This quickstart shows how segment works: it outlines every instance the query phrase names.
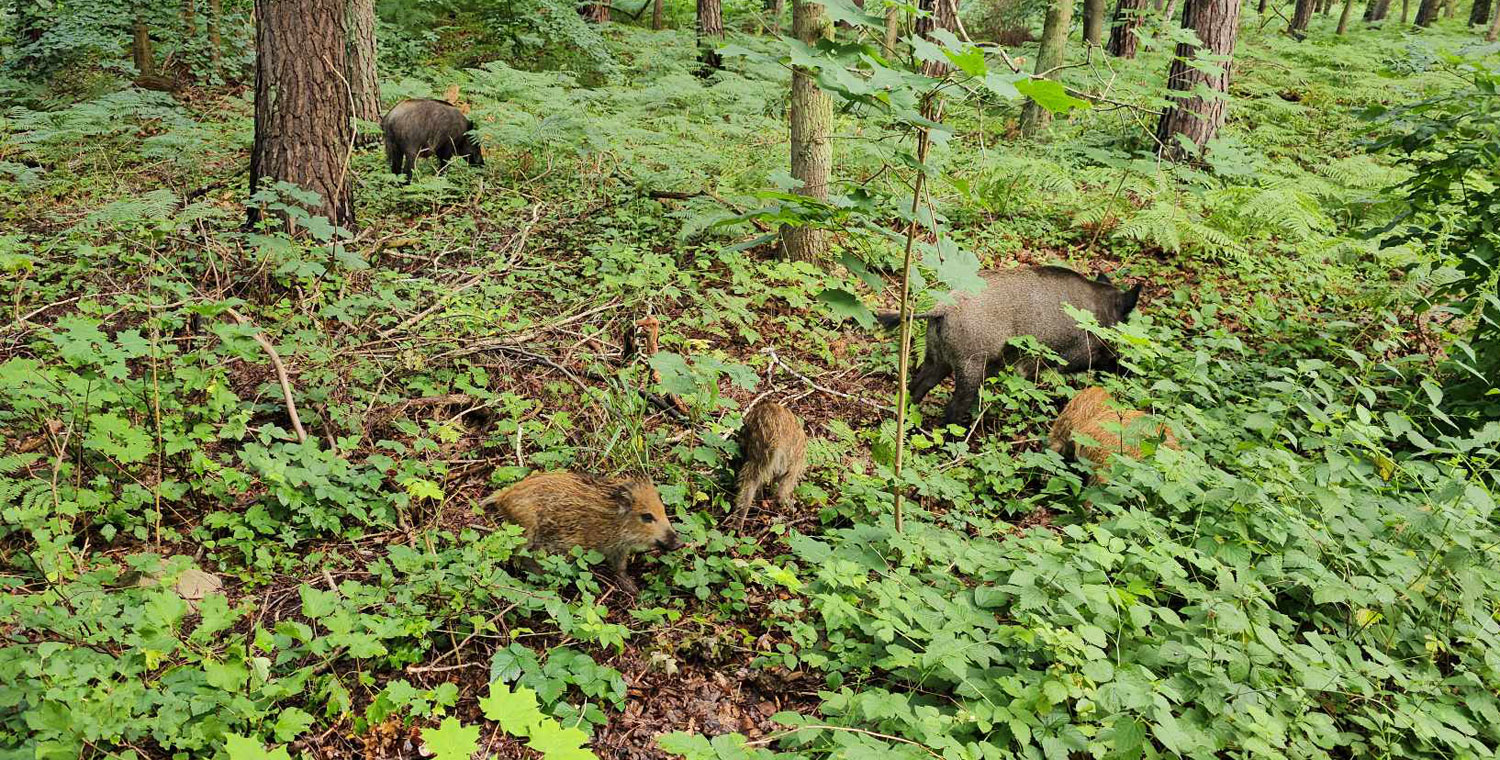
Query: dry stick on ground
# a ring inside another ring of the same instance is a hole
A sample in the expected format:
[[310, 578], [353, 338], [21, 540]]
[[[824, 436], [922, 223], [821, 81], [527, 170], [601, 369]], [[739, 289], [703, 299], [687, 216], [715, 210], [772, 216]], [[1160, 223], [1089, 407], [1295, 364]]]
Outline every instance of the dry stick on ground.
[[804, 730], [823, 730], [849, 732], [897, 742], [916, 747], [937, 758], [943, 758], [940, 754], [923, 744], [912, 740], [892, 735], [857, 728], [831, 725], [816, 724], [801, 726], [773, 734], [758, 740], [745, 742], [743, 746], [764, 746], [782, 738]]
[[761, 353], [768, 355], [775, 363], [800, 380], [815, 390], [835, 396], [857, 402], [883, 412], [891, 412], [891, 408], [863, 398], [839, 391], [820, 385], [806, 376], [796, 371], [779, 356], [773, 346], [761, 350]]
[[265, 351], [273, 367], [283, 393], [285, 406], [291, 422], [300, 442], [305, 443], [307, 439], [307, 434], [302, 424], [296, 408], [292, 386], [285, 366], [276, 350], [260, 331], [245, 317], [234, 309], [226, 309], [226, 313], [239, 324], [251, 327], [254, 331], [251, 336]]
[[[495, 345], [488, 349], [506, 353], [551, 367], [565, 374], [573, 382], [581, 388], [587, 388], [576, 375], [581, 375], [597, 382], [606, 383], [610, 382], [611, 378], [589, 369], [582, 369], [575, 371], [563, 366], [552, 358], [525, 350], [515, 346], [503, 345]], [[649, 403], [681, 422], [687, 422], [688, 418], [669, 400], [657, 394], [646, 392], [641, 393]]]

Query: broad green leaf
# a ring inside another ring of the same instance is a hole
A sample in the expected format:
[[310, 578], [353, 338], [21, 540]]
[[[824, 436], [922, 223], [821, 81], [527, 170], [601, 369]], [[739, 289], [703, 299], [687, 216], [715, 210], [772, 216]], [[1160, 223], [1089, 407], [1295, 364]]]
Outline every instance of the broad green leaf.
[[476, 725], [465, 727], [456, 718], [448, 717], [435, 729], [430, 727], [421, 729], [422, 741], [435, 760], [471, 760], [472, 756], [479, 748], [478, 742], [480, 727]]
[[818, 299], [828, 306], [829, 310], [835, 315], [842, 319], [853, 318], [862, 328], [871, 329], [875, 327], [876, 323], [873, 313], [855, 294], [843, 289], [835, 288], [824, 290], [818, 294]]
[[283, 747], [268, 751], [262, 743], [253, 739], [234, 734], [228, 734], [225, 738], [224, 748], [227, 753], [229, 760], [291, 760], [288, 751]]
[[490, 694], [478, 701], [485, 718], [497, 722], [504, 731], [512, 736], [523, 737], [529, 736], [536, 725], [547, 719], [539, 709], [535, 692], [527, 687], [517, 687], [513, 692], [502, 683], [497, 681], [490, 684]]
[[1054, 114], [1065, 114], [1073, 108], [1087, 108], [1091, 106], [1090, 102], [1068, 94], [1059, 82], [1046, 79], [1026, 79], [1015, 82], [1015, 87], [1020, 93], [1026, 96], [1048, 111]]

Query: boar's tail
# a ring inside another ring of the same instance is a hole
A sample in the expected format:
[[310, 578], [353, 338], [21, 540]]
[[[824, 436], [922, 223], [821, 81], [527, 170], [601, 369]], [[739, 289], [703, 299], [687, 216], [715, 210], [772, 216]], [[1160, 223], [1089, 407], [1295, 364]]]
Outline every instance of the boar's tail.
[[[891, 311], [876, 312], [874, 316], [881, 327], [887, 329], [894, 329], [900, 325], [900, 316], [899, 312]], [[913, 320], [931, 320], [940, 318], [944, 315], [939, 311], [933, 311], [918, 313], [913, 315]]]

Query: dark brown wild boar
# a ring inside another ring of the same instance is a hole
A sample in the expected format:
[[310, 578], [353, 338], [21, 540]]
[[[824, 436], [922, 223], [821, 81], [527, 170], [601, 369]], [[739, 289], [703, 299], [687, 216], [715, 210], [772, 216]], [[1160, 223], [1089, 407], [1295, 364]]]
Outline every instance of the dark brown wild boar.
[[474, 125], [457, 107], [445, 101], [427, 99], [405, 100], [390, 109], [381, 122], [387, 161], [393, 174], [404, 174], [410, 183], [417, 158], [424, 156], [434, 156], [444, 164], [456, 156], [464, 157], [471, 166], [484, 166], [482, 151], [476, 139], [470, 133]]
[[775, 483], [777, 505], [784, 507], [793, 504], [793, 491], [805, 471], [807, 438], [801, 421], [783, 406], [773, 401], [763, 401], [753, 406], [745, 418], [738, 437], [743, 461], [738, 476], [736, 506], [736, 530], [743, 526], [751, 506], [764, 486]]
[[1092, 464], [1094, 480], [1101, 482], [1107, 480], [1106, 472], [1113, 457], [1121, 455], [1134, 459], [1142, 458], [1141, 443], [1153, 439], [1160, 440], [1162, 446], [1174, 449], [1180, 448], [1176, 438], [1168, 427], [1141, 411], [1118, 405], [1104, 388], [1094, 386], [1082, 390], [1069, 401], [1051, 427], [1048, 448], [1065, 456]]
[[[1016, 337], [1031, 336], [1063, 358], [1062, 372], [1072, 373], [1092, 369], [1113, 371], [1117, 366], [1115, 351], [1081, 328], [1063, 309], [1064, 303], [1094, 314], [1101, 326], [1112, 326], [1125, 320], [1137, 305], [1141, 285], [1122, 292], [1104, 277], [1092, 281], [1070, 270], [1052, 265], [980, 272], [986, 287], [978, 294], [956, 293], [952, 302], [915, 316], [928, 322], [925, 359], [910, 380], [911, 402], [917, 403], [948, 375], [954, 375], [955, 389], [943, 416], [946, 424], [967, 424], [978, 401], [979, 389], [985, 378], [1011, 365], [1027, 376], [1034, 376], [1040, 368], [1035, 363], [1019, 362], [1019, 350], [1007, 344]], [[876, 314], [881, 323], [889, 327], [899, 323], [899, 316], [891, 312]]]
[[654, 484], [644, 479], [624, 480], [610, 479], [564, 471], [533, 474], [482, 501], [481, 506], [497, 505], [504, 517], [524, 528], [529, 548], [559, 552], [578, 546], [599, 551], [605, 555], [618, 585], [629, 594], [635, 594], [638, 588], [626, 569], [631, 554], [654, 548], [673, 550], [681, 545]]

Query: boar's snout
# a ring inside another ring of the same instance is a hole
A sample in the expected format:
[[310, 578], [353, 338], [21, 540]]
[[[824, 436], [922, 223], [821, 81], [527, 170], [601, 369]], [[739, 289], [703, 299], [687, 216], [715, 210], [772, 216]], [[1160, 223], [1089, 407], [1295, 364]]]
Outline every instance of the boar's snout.
[[657, 541], [658, 547], [665, 551], [671, 551], [679, 548], [683, 545], [676, 531], [672, 530], [663, 537]]

